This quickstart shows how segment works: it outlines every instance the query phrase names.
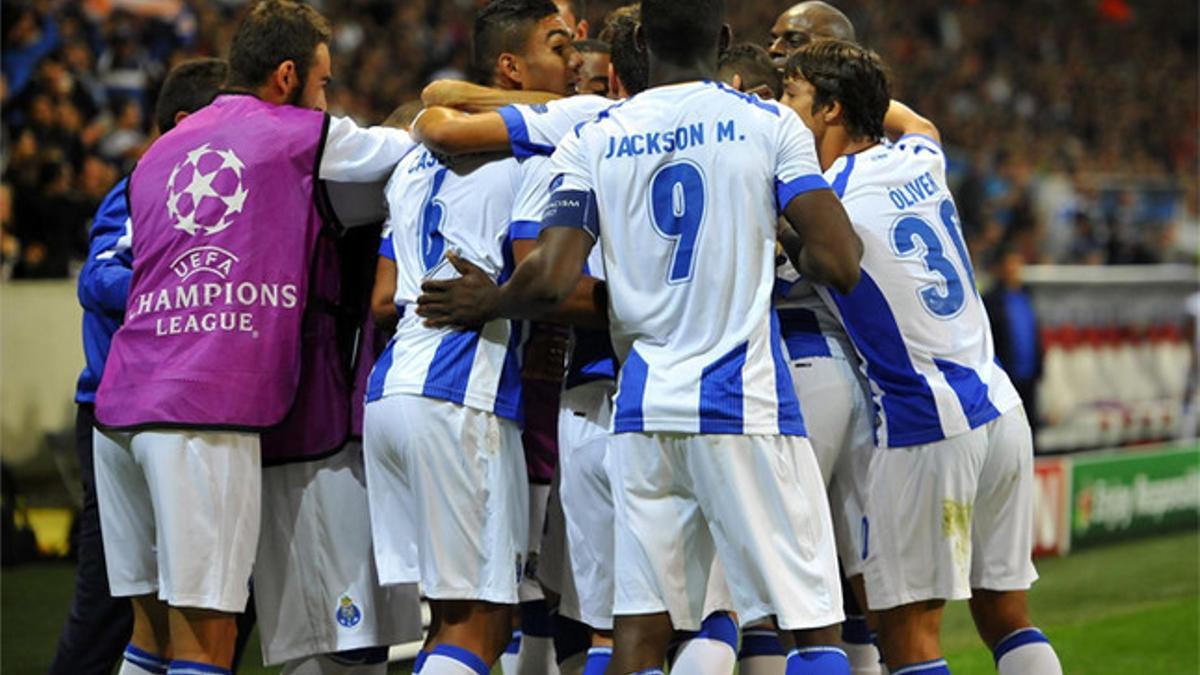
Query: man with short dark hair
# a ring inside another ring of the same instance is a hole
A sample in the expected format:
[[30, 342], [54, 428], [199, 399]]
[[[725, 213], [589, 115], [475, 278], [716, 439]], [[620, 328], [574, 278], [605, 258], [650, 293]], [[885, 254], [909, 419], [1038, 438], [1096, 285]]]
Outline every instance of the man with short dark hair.
[[778, 100], [782, 93], [782, 79], [780, 74], [767, 51], [759, 45], [751, 43], [740, 43], [723, 52], [719, 61], [718, 72], [719, 78], [740, 91], [756, 94], [765, 100]]
[[[106, 196], [92, 221], [88, 259], [79, 273], [78, 294], [83, 310], [83, 344], [86, 364], [77, 384], [76, 449], [80, 462], [84, 499], [79, 519], [78, 562], [72, 606], [49, 672], [53, 675], [110, 674], [129, 640], [133, 616], [127, 600], [110, 596], [97, 501], [93, 452], [94, 402], [111, 340], [123, 319], [132, 271], [132, 253], [126, 196], [127, 178], [121, 179]], [[223, 60], [204, 58], [183, 62], [170, 72], [160, 91], [155, 116], [159, 133], [167, 133], [182, 119], [209, 103], [223, 84], [229, 67]]]
[[[523, 414], [520, 352], [524, 342], [522, 325], [500, 320], [466, 331], [429, 329], [412, 310], [423, 279], [453, 275], [452, 255], [470, 258], [493, 275], [505, 274], [512, 258], [513, 209], [526, 168], [514, 159], [444, 163], [427, 145], [404, 157], [386, 187], [396, 275], [394, 302], [401, 310], [394, 337], [371, 373], [364, 424], [369, 493], [376, 560], [384, 583], [419, 582], [432, 607], [434, 624], [417, 665], [425, 673], [485, 672], [510, 642], [512, 612], [529, 556], [530, 493], [517, 421]], [[477, 12], [474, 28], [474, 66], [479, 83], [505, 90], [539, 89], [560, 95], [573, 92], [579, 64], [566, 23], [551, 0], [493, 0]], [[429, 108], [415, 124], [453, 112]], [[406, 518], [396, 518], [397, 508], [405, 509]]]
[[[555, 192], [544, 215], [538, 245], [488, 303], [494, 316], [540, 317], [576, 295], [583, 264], [598, 238], [605, 262], [607, 305], [613, 344], [622, 359], [607, 459], [616, 506], [616, 648], [611, 671], [659, 673], [672, 629], [699, 629], [715, 550], [720, 556], [741, 621], [755, 621], [773, 613], [806, 649], [793, 654], [795, 672], [835, 672], [846, 660], [831, 644], [830, 626], [842, 618], [826, 496], [803, 429], [770, 310], [777, 217], [782, 210], [794, 226], [792, 251], [805, 274], [847, 289], [857, 281], [857, 243], [833, 194], [819, 176], [810, 135], [795, 117], [772, 104], [714, 82], [719, 46], [729, 41], [720, 1], [645, 0], [638, 46], [648, 53], [649, 89], [567, 134], [554, 153]], [[422, 309], [432, 321], [454, 312], [439, 295], [447, 283], [429, 282]]]
[[[823, 300], [835, 310], [864, 365], [879, 421], [864, 487], [867, 498], [862, 528], [863, 574], [868, 605], [878, 619], [881, 651], [891, 672], [930, 675], [949, 673], [938, 642], [945, 601], [969, 598], [977, 630], [994, 655], [1000, 675], [1061, 675], [1061, 664], [1045, 636], [1031, 624], [1026, 595], [1037, 575], [1032, 563], [1033, 439], [1019, 395], [996, 360], [988, 317], [978, 290], [954, 201], [947, 187], [946, 159], [937, 127], [905, 106], [891, 101], [887, 76], [877, 55], [850, 42], [826, 40], [801, 48], [788, 59], [785, 103], [796, 111], [815, 135], [822, 170], [837, 192], [864, 244], [860, 285], [851, 291], [818, 287]], [[885, 131], [895, 141], [883, 143]]]
[[351, 120], [325, 115], [325, 87], [331, 76], [328, 23], [314, 9], [293, 0], [265, 0], [250, 8], [237, 29], [230, 54], [229, 91], [153, 143], [129, 179], [130, 219], [138, 243], [125, 322], [115, 336], [97, 396], [96, 482], [113, 595], [134, 597], [134, 628], [122, 673], [228, 672], [234, 643], [234, 613], [244, 608], [259, 534], [262, 461], [311, 458], [320, 439], [314, 436], [277, 455], [263, 458], [260, 433], [281, 423], [292, 406], [299, 387], [301, 327], [310, 304], [312, 266], [327, 224], [316, 199], [320, 180], [375, 181], [386, 175], [412, 144], [404, 131], [360, 128]]
[[611, 62], [610, 46], [606, 43], [598, 40], [577, 40], [574, 44], [577, 51], [581, 54], [582, 60], [578, 88], [578, 94], [593, 94], [604, 97], [609, 96], [609, 66]]

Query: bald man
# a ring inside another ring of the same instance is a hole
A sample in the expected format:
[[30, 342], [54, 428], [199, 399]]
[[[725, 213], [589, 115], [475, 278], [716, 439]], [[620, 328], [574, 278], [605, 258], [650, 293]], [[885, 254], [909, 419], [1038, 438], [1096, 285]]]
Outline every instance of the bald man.
[[811, 42], [820, 39], [836, 39], [854, 42], [856, 38], [854, 26], [846, 15], [835, 7], [821, 0], [807, 0], [791, 7], [780, 15], [771, 30], [772, 41], [768, 50], [778, 66], [783, 67], [788, 56]]

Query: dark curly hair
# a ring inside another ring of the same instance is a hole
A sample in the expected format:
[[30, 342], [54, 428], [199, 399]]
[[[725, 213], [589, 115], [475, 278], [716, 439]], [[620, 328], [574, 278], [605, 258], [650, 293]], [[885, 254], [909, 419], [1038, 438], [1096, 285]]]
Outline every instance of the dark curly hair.
[[835, 40], [822, 40], [807, 45], [793, 54], [788, 60], [785, 72], [786, 79], [803, 79], [814, 86], [813, 112], [836, 101], [841, 103], [843, 120], [847, 131], [853, 138], [879, 138], [884, 135], [883, 120], [891, 100], [889, 79], [882, 61], [875, 52], [850, 42]]

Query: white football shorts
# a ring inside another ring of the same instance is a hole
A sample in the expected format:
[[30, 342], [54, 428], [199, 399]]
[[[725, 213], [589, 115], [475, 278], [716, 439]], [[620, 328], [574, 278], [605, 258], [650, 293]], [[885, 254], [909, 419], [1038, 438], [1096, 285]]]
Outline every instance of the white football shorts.
[[351, 442], [338, 452], [326, 458], [263, 468], [262, 526], [257, 559], [254, 568], [254, 592], [264, 663], [272, 665], [309, 656], [420, 640], [422, 633], [419, 596], [416, 584], [381, 586], [372, 554], [372, 539], [361, 443]]
[[[791, 362], [793, 384], [801, 407], [808, 435], [828, 492], [837, 548], [845, 576], [850, 577], [863, 573], [862, 536], [866, 481], [871, 456], [874, 450], [874, 406], [866, 386], [856, 369], [856, 357], [831, 356], [800, 359]], [[847, 344], [844, 349], [853, 349]]]
[[519, 428], [512, 422], [483, 411], [442, 400], [410, 395], [393, 395], [366, 405], [364, 437], [368, 498], [376, 563], [382, 584], [421, 583], [421, 593], [432, 600], [475, 600], [514, 605], [527, 554], [529, 513], [528, 484]]
[[110, 588], [114, 598], [154, 594], [171, 606], [237, 613], [245, 610], [260, 529], [261, 457], [259, 434], [243, 432], [186, 430], [122, 432], [96, 429], [94, 435], [96, 487]]
[[827, 497], [815, 457], [807, 440], [801, 437], [664, 433], [621, 433], [610, 437], [608, 460], [615, 504], [615, 615], [633, 615], [668, 611], [676, 630], [697, 630], [708, 611], [705, 601], [715, 556], [722, 563], [739, 621], [746, 626], [773, 615], [783, 630], [822, 628], [843, 621], [841, 588]]
[[972, 588], [1000, 591], [1027, 590], [1038, 577], [1031, 560], [1033, 528], [1033, 457], [1031, 432], [1023, 407], [1016, 407], [987, 424], [960, 435], [927, 445], [877, 450], [869, 467], [865, 576], [869, 609], [878, 610], [935, 599], [969, 599]]

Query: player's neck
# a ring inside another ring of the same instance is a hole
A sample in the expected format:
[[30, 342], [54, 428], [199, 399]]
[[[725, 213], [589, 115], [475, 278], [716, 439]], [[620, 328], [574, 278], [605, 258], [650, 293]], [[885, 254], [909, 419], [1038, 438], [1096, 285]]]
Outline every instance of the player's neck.
[[690, 82], [716, 79], [716, 63], [710, 63], [705, 60], [686, 65], [680, 65], [657, 59], [652, 56], [648, 65], [648, 87], [656, 87]]
[[827, 130], [820, 140], [818, 146], [818, 157], [823, 171], [828, 170], [839, 157], [856, 154], [875, 146], [879, 141], [867, 139], [853, 139], [843, 132], [840, 127], [832, 127]]

